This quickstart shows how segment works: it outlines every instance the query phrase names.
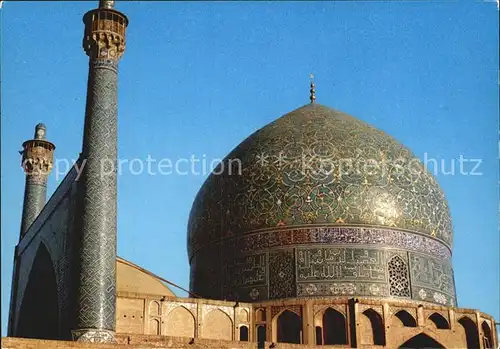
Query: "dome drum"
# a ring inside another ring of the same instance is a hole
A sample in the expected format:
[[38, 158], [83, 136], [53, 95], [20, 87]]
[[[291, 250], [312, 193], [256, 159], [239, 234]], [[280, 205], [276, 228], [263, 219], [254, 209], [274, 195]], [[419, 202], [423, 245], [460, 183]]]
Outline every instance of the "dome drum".
[[[282, 229], [261, 232], [248, 237], [224, 240], [197, 251], [191, 262], [191, 288], [195, 293], [208, 298], [244, 301], [254, 301], [300, 297], [337, 296], [361, 296], [410, 299], [452, 306], [456, 303], [451, 257], [446, 249], [438, 250], [431, 256], [432, 249], [441, 244], [434, 240], [416, 235], [414, 241], [409, 233], [387, 229], [351, 227]], [[384, 245], [384, 235], [386, 243], [394, 242], [394, 246]], [[400, 248], [405, 245], [412, 249]]]

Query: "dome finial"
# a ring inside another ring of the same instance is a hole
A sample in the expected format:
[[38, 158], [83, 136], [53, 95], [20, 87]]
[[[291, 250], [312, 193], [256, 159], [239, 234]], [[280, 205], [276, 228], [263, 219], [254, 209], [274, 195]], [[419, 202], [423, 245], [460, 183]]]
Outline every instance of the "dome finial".
[[113, 0], [99, 0], [99, 8], [102, 8], [113, 9], [115, 1]]
[[316, 97], [315, 96], [315, 87], [314, 80], [314, 76], [311, 72], [310, 77], [310, 100], [311, 104], [315, 102]]

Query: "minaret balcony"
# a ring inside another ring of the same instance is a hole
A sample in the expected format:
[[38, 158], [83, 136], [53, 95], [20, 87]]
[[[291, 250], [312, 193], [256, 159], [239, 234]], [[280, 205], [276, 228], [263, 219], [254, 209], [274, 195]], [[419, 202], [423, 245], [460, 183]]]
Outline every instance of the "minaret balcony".
[[97, 59], [107, 59], [118, 60], [125, 50], [125, 32], [128, 24], [128, 20], [126, 16], [118, 11], [108, 8], [99, 8], [88, 12], [84, 15], [83, 20], [85, 24], [85, 32], [83, 42], [83, 47], [86, 53], [91, 57]]

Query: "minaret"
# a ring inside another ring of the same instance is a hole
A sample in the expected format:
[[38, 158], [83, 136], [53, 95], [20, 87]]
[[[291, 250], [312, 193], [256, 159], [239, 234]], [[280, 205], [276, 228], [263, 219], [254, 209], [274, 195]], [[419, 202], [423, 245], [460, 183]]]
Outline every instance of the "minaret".
[[89, 68], [83, 146], [81, 157], [83, 171], [80, 181], [79, 192], [81, 196], [81, 222], [78, 228], [80, 239], [78, 293], [76, 312], [76, 323], [72, 332], [74, 340], [88, 342], [115, 342], [116, 282], [117, 197], [117, 94], [118, 62], [125, 49], [125, 31], [129, 20], [125, 15], [113, 9], [114, 1], [101, 0], [98, 9], [90, 11], [84, 15], [85, 32], [82, 46], [89, 57]]
[[20, 236], [20, 240], [46, 204], [47, 179], [53, 165], [53, 157], [55, 146], [50, 142], [46, 140], [46, 129], [45, 125], [40, 123], [35, 128], [35, 134], [34, 139], [23, 142], [22, 161], [22, 166], [26, 174], [26, 180], [21, 227]]

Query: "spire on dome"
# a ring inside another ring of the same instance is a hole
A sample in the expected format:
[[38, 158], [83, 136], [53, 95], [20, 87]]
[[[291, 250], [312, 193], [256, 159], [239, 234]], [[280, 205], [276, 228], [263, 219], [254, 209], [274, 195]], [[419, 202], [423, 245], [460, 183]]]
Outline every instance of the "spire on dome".
[[311, 104], [315, 102], [316, 97], [315, 96], [315, 87], [314, 80], [314, 76], [311, 72], [310, 77], [310, 100]]

